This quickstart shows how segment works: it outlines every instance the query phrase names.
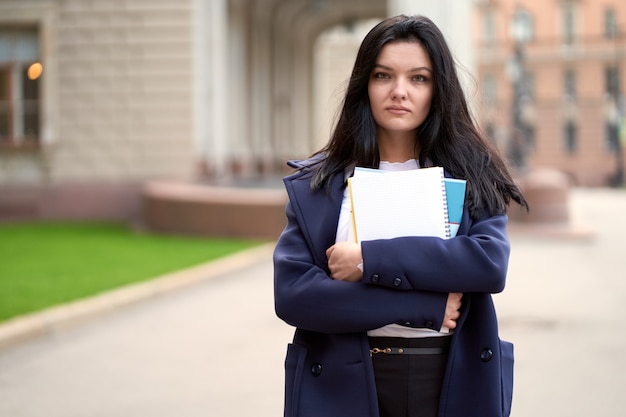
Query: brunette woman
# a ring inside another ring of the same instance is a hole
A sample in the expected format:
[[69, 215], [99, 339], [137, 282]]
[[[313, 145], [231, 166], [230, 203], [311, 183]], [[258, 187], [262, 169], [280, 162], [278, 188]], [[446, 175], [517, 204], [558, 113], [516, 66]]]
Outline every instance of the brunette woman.
[[[360, 417], [444, 416], [449, 417], [502, 417], [510, 414], [513, 377], [513, 345], [499, 339], [497, 322], [491, 294], [504, 290], [510, 248], [506, 230], [506, 208], [512, 200], [526, 207], [525, 199], [511, 177], [500, 154], [475, 126], [456, 72], [454, 60], [440, 30], [427, 18], [420, 16], [399, 16], [385, 20], [372, 29], [360, 46], [336, 128], [327, 146], [307, 160], [289, 162], [298, 171], [284, 180], [289, 197], [286, 210], [288, 222], [275, 248], [275, 305], [278, 316], [296, 328], [294, 339], [288, 348], [286, 362], [285, 416]], [[395, 170], [442, 166], [448, 176], [468, 181], [463, 216], [457, 236], [448, 240], [434, 237], [405, 237], [356, 243], [350, 238], [351, 216], [346, 181], [356, 167]]]

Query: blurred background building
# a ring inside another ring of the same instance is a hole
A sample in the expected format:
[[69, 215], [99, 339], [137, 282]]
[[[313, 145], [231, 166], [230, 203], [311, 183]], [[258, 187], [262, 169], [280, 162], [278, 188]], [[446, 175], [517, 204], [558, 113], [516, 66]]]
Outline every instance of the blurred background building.
[[626, 4], [621, 0], [540, 2], [506, 0], [444, 1], [408, 0], [70, 0], [0, 0], [0, 219], [47, 218], [89, 218], [128, 219], [139, 214], [143, 183], [163, 179], [206, 184], [227, 184], [281, 177], [286, 159], [306, 157], [326, 143], [360, 40], [378, 20], [399, 13], [428, 15], [442, 28], [460, 62], [475, 79], [464, 77], [481, 128], [508, 154], [519, 171], [545, 165], [567, 172], [574, 184], [588, 186], [620, 185], [623, 180], [623, 93]]
[[520, 168], [553, 167], [567, 174], [573, 185], [588, 186], [622, 185], [624, 180], [623, 158], [624, 124], [624, 60], [626, 56], [626, 2], [617, 0], [593, 1], [566, 0], [551, 2], [504, 0], [475, 1], [473, 33], [476, 47], [477, 73], [483, 96], [479, 119], [483, 128], [508, 154], [512, 163]]

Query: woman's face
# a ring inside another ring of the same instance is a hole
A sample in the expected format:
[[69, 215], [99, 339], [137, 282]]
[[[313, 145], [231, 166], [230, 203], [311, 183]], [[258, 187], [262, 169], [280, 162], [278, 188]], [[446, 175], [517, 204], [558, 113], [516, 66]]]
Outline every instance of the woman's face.
[[378, 139], [410, 134], [413, 139], [416, 129], [421, 125], [429, 114], [433, 93], [433, 76], [430, 58], [419, 42], [400, 42], [387, 43], [382, 49], [377, 59], [375, 67], [370, 76], [368, 90], [371, 109], [377, 126]]

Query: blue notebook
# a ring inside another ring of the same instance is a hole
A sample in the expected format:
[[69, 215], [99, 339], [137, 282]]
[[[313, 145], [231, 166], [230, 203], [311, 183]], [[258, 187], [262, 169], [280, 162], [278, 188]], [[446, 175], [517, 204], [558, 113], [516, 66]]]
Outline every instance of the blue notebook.
[[462, 218], [466, 187], [466, 181], [457, 179], [445, 178], [444, 180], [446, 191], [446, 197], [448, 209], [448, 218], [450, 229], [450, 236], [453, 237], [457, 234]]

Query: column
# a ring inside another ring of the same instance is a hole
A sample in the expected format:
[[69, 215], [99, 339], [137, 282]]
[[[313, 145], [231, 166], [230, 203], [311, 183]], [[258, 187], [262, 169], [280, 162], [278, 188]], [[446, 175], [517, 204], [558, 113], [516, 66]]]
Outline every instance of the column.
[[272, 86], [273, 82], [272, 73], [273, 64], [272, 57], [275, 45], [272, 40], [272, 8], [264, 7], [261, 1], [254, 5], [253, 18], [250, 23], [250, 36], [251, 40], [249, 60], [250, 71], [249, 76], [250, 89], [249, 96], [250, 104], [249, 141], [251, 149], [257, 164], [271, 157], [273, 148], [271, 144], [273, 120], [273, 110], [272, 99], [273, 95]]
[[250, 57], [249, 53], [251, 34], [250, 16], [251, 8], [246, 0], [230, 0], [229, 7], [228, 40], [228, 53], [229, 57], [228, 70], [229, 83], [228, 90], [228, 129], [229, 139], [227, 143], [228, 149], [228, 156], [235, 175], [246, 178], [256, 174], [254, 158], [255, 154], [250, 135], [252, 101], [251, 100], [251, 79], [250, 74], [255, 70], [249, 65]]
[[194, 26], [193, 30], [194, 46], [194, 81], [192, 86], [194, 105], [194, 148], [201, 161], [205, 162], [210, 173], [218, 177], [226, 176], [229, 171], [227, 164], [228, 134], [227, 123], [228, 97], [227, 93], [228, 83], [226, 67], [228, 61], [227, 46], [228, 41], [226, 24], [228, 15], [226, 0], [213, 0], [209, 2], [202, 0], [194, 0]]

